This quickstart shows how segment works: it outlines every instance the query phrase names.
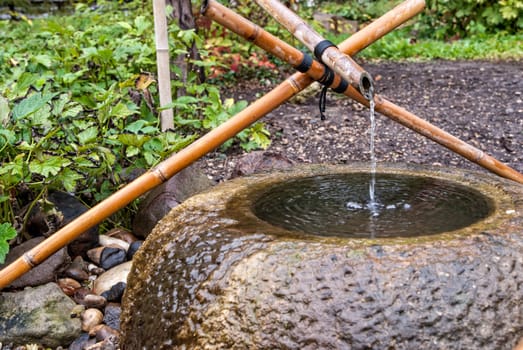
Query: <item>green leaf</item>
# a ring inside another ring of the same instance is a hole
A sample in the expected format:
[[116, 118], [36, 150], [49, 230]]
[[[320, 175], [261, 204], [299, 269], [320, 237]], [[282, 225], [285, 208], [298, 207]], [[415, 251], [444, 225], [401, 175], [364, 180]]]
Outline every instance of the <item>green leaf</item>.
[[197, 129], [201, 128], [202, 123], [201, 122], [200, 120], [195, 119], [183, 118], [178, 115], [176, 117], [175, 115], [174, 121], [177, 125], [184, 126], [189, 126]]
[[143, 127], [148, 124], [147, 121], [143, 120], [140, 119], [127, 125], [124, 130], [124, 131], [128, 131], [133, 133], [137, 133], [140, 132]]
[[157, 161], [157, 159], [156, 155], [151, 152], [144, 152], [143, 154], [145, 159], [148, 166], [153, 166]]
[[151, 25], [151, 23], [147, 20], [145, 16], [138, 16], [137, 18], [136, 16], [134, 23], [136, 27], [137, 31], [137, 35], [142, 35]]
[[160, 139], [155, 137], [146, 142], [143, 147], [144, 147], [144, 150], [149, 151], [155, 152], [159, 152], [163, 150], [163, 145]]
[[59, 173], [62, 168], [69, 166], [72, 162], [67, 159], [56, 156], [51, 156], [46, 159], [42, 161], [38, 160], [34, 160], [29, 164], [29, 168], [32, 173], [36, 173], [41, 175], [47, 178], [51, 176], [55, 176]]
[[98, 147], [97, 149], [100, 151], [107, 165], [112, 167], [114, 164], [116, 160], [116, 158], [115, 156], [109, 148], [105, 147]]
[[503, 7], [500, 12], [504, 20], [505, 19], [510, 20], [518, 18], [518, 10], [515, 8], [507, 7]]
[[236, 115], [237, 114], [247, 107], [248, 103], [248, 102], [243, 100], [237, 102], [231, 107], [228, 109], [228, 113], [232, 116]]
[[75, 166], [79, 169], [86, 168], [91, 168], [96, 166], [92, 161], [88, 159], [83, 156], [79, 156], [79, 157], [74, 158], [74, 162]]
[[15, 120], [21, 119], [33, 113], [41, 108], [49, 102], [57, 94], [47, 94], [35, 93], [30, 96], [26, 98], [16, 105], [13, 110], [12, 115]]
[[160, 111], [172, 108], [185, 108], [189, 107], [187, 105], [200, 103], [200, 99], [197, 98], [192, 96], [181, 96], [174, 100], [174, 101], [159, 108]]
[[34, 84], [40, 77], [39, 75], [30, 73], [28, 72], [23, 72], [25, 73], [21, 74], [13, 90], [13, 98], [18, 98], [27, 94], [27, 92], [33, 83]]
[[94, 141], [96, 141], [96, 139], [98, 135], [98, 128], [93, 126], [88, 128], [81, 132], [77, 135], [79, 141], [81, 145], [85, 145]]
[[137, 147], [141, 147], [145, 142], [149, 140], [149, 136], [144, 135], [126, 134], [121, 134], [117, 136], [118, 141], [122, 143], [124, 145]]
[[47, 68], [51, 68], [53, 60], [52, 59], [50, 56], [41, 54], [42, 55], [37, 55], [33, 57], [34, 61], [46, 67]]
[[130, 109], [129, 109], [127, 105], [121, 102], [118, 103], [118, 104], [111, 108], [110, 116], [117, 117], [125, 117], [136, 113], [136, 112]]
[[36, 110], [32, 115], [28, 116], [31, 121], [32, 126], [40, 126], [45, 128], [48, 129], [52, 127], [53, 123], [50, 119], [51, 115], [51, 107], [47, 104]]
[[78, 180], [84, 179], [83, 178], [83, 176], [69, 168], [64, 168], [56, 178], [56, 182], [60, 183], [60, 184], [65, 190], [69, 192], [73, 192], [75, 191]]
[[88, 70], [79, 70], [81, 71], [74, 72], [70, 72], [65, 74], [61, 77], [64, 84], [70, 84], [77, 80]]
[[126, 156], [130, 158], [131, 157], [138, 155], [140, 152], [140, 148], [133, 146], [128, 146], [126, 149]]
[[12, 130], [2, 128], [0, 124], [0, 150], [6, 143], [9, 144], [13, 144], [16, 140], [16, 135], [14, 131]]
[[71, 118], [75, 117], [83, 111], [83, 107], [79, 104], [72, 104], [72, 105], [67, 107], [66, 111], [64, 112], [62, 116], [66, 118]]
[[132, 30], [132, 26], [129, 23], [121, 21], [119, 22], [116, 23], [116, 24], [129, 31]]
[[24, 177], [24, 167], [23, 163], [19, 162], [4, 164], [0, 168], [0, 175], [2, 175], [2, 182], [4, 186], [8, 187], [12, 185], [18, 184]]
[[9, 246], [8, 241], [16, 237], [17, 233], [16, 229], [9, 223], [3, 223], [1, 224], [0, 225], [0, 264], [3, 264], [5, 261], [5, 259], [9, 250]]
[[65, 93], [64, 93], [59, 96], [59, 97], [53, 104], [52, 114], [55, 116], [59, 116], [62, 112], [66, 104], [70, 99], [70, 98], [69, 94]]

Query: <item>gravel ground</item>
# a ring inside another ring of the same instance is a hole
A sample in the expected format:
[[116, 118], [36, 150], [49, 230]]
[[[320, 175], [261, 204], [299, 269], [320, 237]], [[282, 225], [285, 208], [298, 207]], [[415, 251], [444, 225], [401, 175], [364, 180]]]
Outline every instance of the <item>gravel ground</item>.
[[[389, 100], [514, 168], [523, 173], [523, 61], [494, 62], [482, 61], [449, 61], [438, 60], [427, 62], [382, 62], [361, 64], [375, 79], [377, 92]], [[284, 104], [262, 119], [271, 133], [272, 143], [268, 150], [281, 154], [298, 163], [329, 163], [340, 164], [356, 161], [366, 161], [370, 160], [369, 143], [369, 113], [367, 109], [343, 96], [329, 92], [327, 102], [326, 121], [319, 119], [318, 88], [305, 90], [302, 97]], [[376, 154], [378, 162], [404, 162], [478, 169], [482, 168], [426, 138], [383, 116], [377, 115]], [[227, 180], [242, 153], [237, 150], [230, 150], [226, 153], [215, 152], [204, 159], [204, 169], [209, 176], [217, 180]], [[224, 92], [239, 98], [251, 101], [270, 89], [250, 86], [253, 82], [240, 84], [234, 91]]]

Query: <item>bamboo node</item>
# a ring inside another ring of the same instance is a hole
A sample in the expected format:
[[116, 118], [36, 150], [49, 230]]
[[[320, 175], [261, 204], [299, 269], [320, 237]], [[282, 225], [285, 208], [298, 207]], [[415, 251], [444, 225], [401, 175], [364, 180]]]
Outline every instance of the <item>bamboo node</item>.
[[256, 25], [255, 25], [253, 29], [253, 33], [248, 37], [246, 39], [251, 42], [253, 42], [258, 38], [260, 31], [260, 27]]
[[30, 252], [27, 252], [22, 255], [22, 259], [32, 268], [33, 268], [38, 265], [38, 264], [34, 259]]
[[302, 89], [294, 78], [293, 75], [286, 80], [292, 88], [294, 91], [293, 90], [293, 95], [301, 91]]
[[485, 153], [483, 151], [479, 150], [478, 149], [477, 154], [475, 160], [476, 163], [480, 161], [483, 157], [484, 159]]
[[159, 167], [157, 167], [153, 169], [153, 173], [160, 179], [162, 183], [167, 181], [168, 179], [168, 178]]

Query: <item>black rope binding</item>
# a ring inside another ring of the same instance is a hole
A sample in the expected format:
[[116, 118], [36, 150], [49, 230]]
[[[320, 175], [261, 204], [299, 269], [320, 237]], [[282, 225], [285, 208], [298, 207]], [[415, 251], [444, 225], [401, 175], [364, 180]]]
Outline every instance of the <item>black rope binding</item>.
[[347, 89], [349, 84], [348, 83], [345, 79], [341, 78], [340, 82], [336, 88], [332, 88], [334, 89], [332, 90], [338, 93], [344, 93], [346, 89]]
[[323, 63], [322, 59], [321, 58], [325, 50], [330, 47], [336, 47], [336, 45], [330, 41], [328, 40], [324, 40], [320, 42], [314, 47], [314, 54], [317, 59], [321, 62]]
[[[324, 85], [320, 94], [319, 103], [320, 117], [322, 121], [326, 119], [325, 113], [327, 92], [329, 87], [333, 82], [335, 77], [335, 73], [326, 65], [324, 63], [321, 58], [325, 50], [330, 47], [335, 47], [337, 46], [328, 40], [323, 40], [317, 44], [314, 48], [314, 54], [318, 61], [322, 63], [324, 67], [324, 73], [322, 77], [317, 81]], [[341, 83], [336, 89], [340, 88]]]
[[296, 66], [295, 65], [295, 69], [302, 73], [306, 73], [311, 67], [313, 62], [313, 58], [308, 54], [307, 53], [303, 53], [303, 57], [301, 62]]
[[335, 73], [327, 66], [324, 64], [324, 73], [322, 77], [318, 80], [318, 82], [324, 85], [322, 90], [320, 94], [319, 104], [320, 116], [321, 120], [325, 120], [326, 118], [325, 114], [324, 114], [326, 107], [326, 100], [327, 92], [329, 87], [333, 82], [335, 77]]

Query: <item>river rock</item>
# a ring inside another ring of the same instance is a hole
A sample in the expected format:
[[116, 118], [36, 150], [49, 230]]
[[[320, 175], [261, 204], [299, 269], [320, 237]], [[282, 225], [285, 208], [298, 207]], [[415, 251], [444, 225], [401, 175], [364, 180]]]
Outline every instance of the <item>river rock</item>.
[[130, 244], [136, 241], [138, 239], [130, 232], [122, 228], [114, 228], [105, 234], [109, 237], [113, 237], [121, 240], [129, 244]]
[[119, 282], [111, 287], [109, 290], [102, 292], [101, 296], [103, 296], [107, 301], [112, 302], [120, 302], [126, 288], [126, 283], [124, 282]]
[[196, 163], [182, 170], [166, 182], [149, 192], [141, 203], [133, 221], [133, 233], [139, 237], [145, 238], [156, 224], [162, 218], [174, 207], [189, 197], [197, 193], [207, 189], [213, 185], [213, 182], [204, 175]]
[[115, 329], [104, 324], [100, 324], [92, 328], [89, 334], [95, 337], [97, 341], [102, 341], [110, 337], [113, 337], [113, 339], [119, 339], [120, 335], [119, 331]]
[[129, 247], [129, 243], [119, 238], [113, 236], [105, 235], [100, 235], [99, 237], [99, 241], [100, 245], [107, 247], [111, 246], [112, 247], [118, 247], [126, 251], [127, 251]]
[[120, 328], [120, 322], [121, 308], [120, 304], [116, 303], [108, 303], [104, 311], [104, 323], [110, 327], [114, 329], [119, 330]]
[[121, 264], [127, 260], [127, 252], [122, 248], [118, 246], [103, 246], [91, 249], [87, 253], [87, 254], [91, 261], [92, 261], [100, 266], [105, 270], [107, 270], [113, 267]]
[[88, 333], [82, 333], [79, 337], [74, 340], [69, 347], [68, 350], [85, 350], [92, 346], [96, 343], [96, 339], [95, 338], [91, 338]]
[[281, 170], [290, 168], [293, 164], [293, 162], [282, 154], [266, 151], [253, 151], [255, 152], [250, 152], [242, 156], [238, 161], [231, 175], [233, 178], [241, 176], [250, 175], [256, 173], [264, 172], [277, 169]]
[[[56, 276], [65, 264], [69, 263], [70, 259], [66, 249], [62, 248], [40, 264], [11, 283], [8, 287], [21, 288], [28, 286], [36, 286], [48, 283], [56, 280]], [[20, 245], [12, 248], [6, 258], [6, 261], [4, 265], [0, 265], [0, 269], [8, 265], [28, 251], [40, 243], [46, 238], [42, 237], [36, 237], [25, 242]]]
[[127, 260], [132, 260], [133, 257], [135, 253], [136, 253], [143, 243], [143, 241], [139, 240], [130, 244], [129, 248], [127, 252]]
[[4, 292], [0, 294], [0, 343], [20, 345], [31, 343], [36, 343], [55, 348], [59, 346], [67, 346], [81, 334], [81, 320], [70, 317], [71, 310], [77, 305], [70, 298], [65, 295], [55, 283], [49, 283], [35, 288], [27, 288], [22, 291], [11, 293]]
[[103, 314], [100, 310], [93, 308], [89, 308], [84, 311], [81, 315], [82, 327], [82, 331], [89, 333], [94, 327], [102, 323], [103, 319]]
[[[33, 235], [42, 235], [49, 236], [73, 220], [87, 211], [88, 209], [83, 203], [73, 196], [68, 193], [60, 191], [51, 191], [46, 199], [53, 204], [54, 208], [49, 209], [45, 208], [38, 204], [33, 210], [26, 226], [28, 232]], [[86, 231], [68, 245], [69, 254], [73, 257], [80, 255], [85, 256], [86, 251], [98, 245], [98, 226], [96, 225]]]
[[110, 335], [102, 341], [94, 344], [95, 345], [90, 346], [84, 350], [116, 350], [120, 349], [119, 344], [120, 344], [119, 339], [119, 337], [114, 335]]
[[106, 306], [107, 302], [107, 300], [102, 296], [94, 294], [87, 294], [83, 299], [83, 306], [84, 304], [86, 308], [91, 308], [102, 309]]
[[80, 282], [87, 280], [89, 277], [87, 266], [89, 265], [83, 260], [82, 256], [76, 256], [76, 257], [69, 266], [65, 269], [64, 273], [66, 276], [76, 280]]
[[108, 292], [116, 285], [121, 284], [125, 284], [131, 267], [133, 262], [128, 261], [109, 270], [105, 272], [97, 278], [94, 284], [93, 288], [93, 292], [98, 295], [103, 295], [103, 293]]
[[58, 284], [61, 289], [64, 293], [65, 294], [69, 296], [73, 296], [76, 290], [80, 289], [82, 287], [80, 283], [76, 280], [71, 278], [62, 278], [57, 281]]

